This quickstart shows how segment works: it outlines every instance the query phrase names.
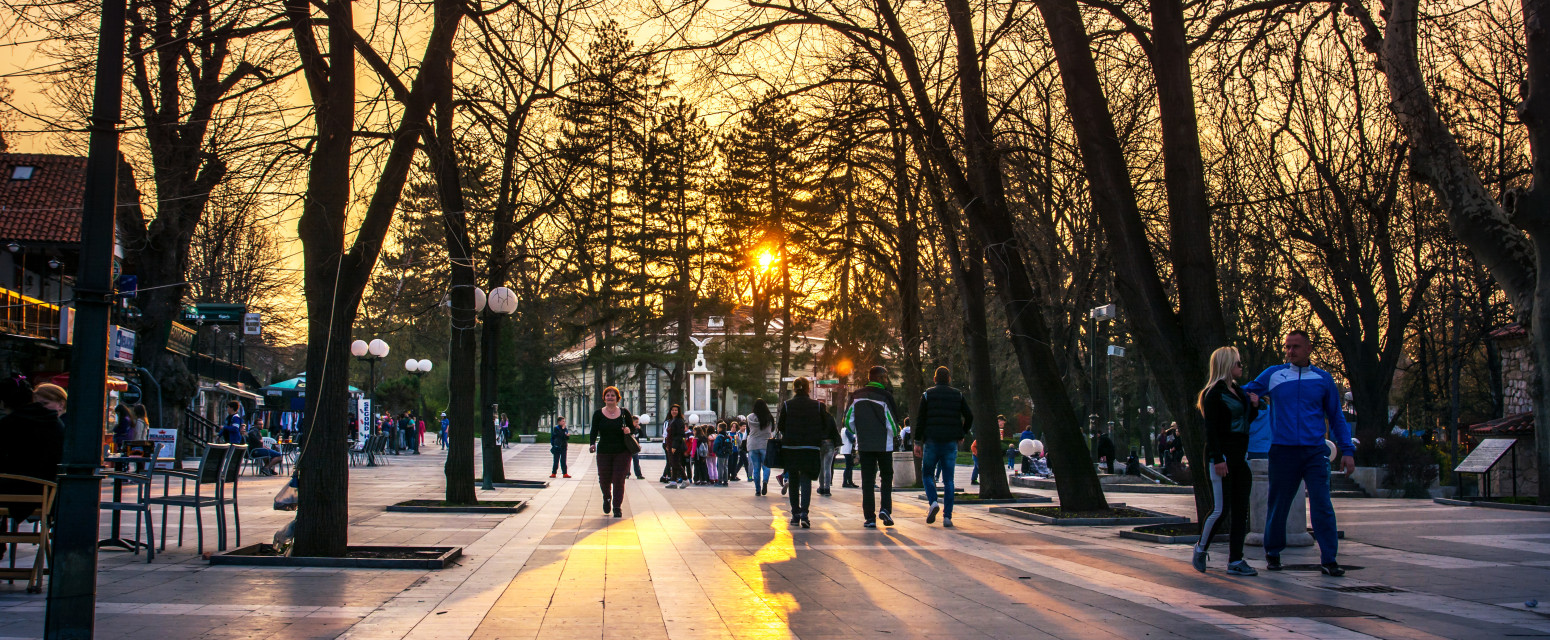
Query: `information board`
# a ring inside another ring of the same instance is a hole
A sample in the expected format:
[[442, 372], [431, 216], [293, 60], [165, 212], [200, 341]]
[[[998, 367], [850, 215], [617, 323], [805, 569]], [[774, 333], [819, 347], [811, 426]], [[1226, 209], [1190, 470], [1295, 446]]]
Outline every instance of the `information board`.
[[155, 448], [154, 457], [158, 459], [154, 467], [162, 469], [172, 469], [175, 460], [178, 434], [178, 429], [154, 428], [148, 430], [147, 439], [152, 442]]
[[1475, 448], [1453, 471], [1462, 473], [1486, 473], [1517, 441], [1512, 438], [1494, 438], [1483, 440]]

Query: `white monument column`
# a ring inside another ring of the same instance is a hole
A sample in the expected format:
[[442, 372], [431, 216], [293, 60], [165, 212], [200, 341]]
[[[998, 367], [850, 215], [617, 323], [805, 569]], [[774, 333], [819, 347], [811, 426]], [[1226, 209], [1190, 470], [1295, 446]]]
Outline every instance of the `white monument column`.
[[709, 338], [702, 340], [691, 337], [690, 341], [694, 343], [698, 350], [692, 369], [688, 373], [688, 408], [685, 413], [686, 418], [692, 415], [697, 416], [701, 424], [715, 424], [716, 415], [710, 404], [712, 390], [711, 381], [711, 372], [708, 368], [703, 350], [704, 346], [710, 342]]

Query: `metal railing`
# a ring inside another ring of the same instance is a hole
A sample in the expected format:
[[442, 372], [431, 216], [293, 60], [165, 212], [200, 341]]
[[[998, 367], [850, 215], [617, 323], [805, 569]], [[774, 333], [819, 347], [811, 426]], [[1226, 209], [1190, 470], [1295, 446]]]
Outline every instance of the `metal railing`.
[[60, 310], [58, 306], [27, 296], [6, 288], [0, 288], [0, 327], [9, 334], [53, 340], [57, 340], [60, 329]]

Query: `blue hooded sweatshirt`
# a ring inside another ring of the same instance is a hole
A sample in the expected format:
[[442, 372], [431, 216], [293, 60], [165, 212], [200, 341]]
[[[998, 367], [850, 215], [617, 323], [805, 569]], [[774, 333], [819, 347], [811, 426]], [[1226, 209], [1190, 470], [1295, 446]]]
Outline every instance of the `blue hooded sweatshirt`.
[[1254, 380], [1243, 386], [1244, 391], [1271, 398], [1270, 417], [1272, 444], [1296, 446], [1322, 446], [1328, 433], [1342, 455], [1354, 455], [1350, 426], [1344, 419], [1339, 392], [1330, 374], [1316, 367], [1298, 367], [1289, 363], [1269, 367]]

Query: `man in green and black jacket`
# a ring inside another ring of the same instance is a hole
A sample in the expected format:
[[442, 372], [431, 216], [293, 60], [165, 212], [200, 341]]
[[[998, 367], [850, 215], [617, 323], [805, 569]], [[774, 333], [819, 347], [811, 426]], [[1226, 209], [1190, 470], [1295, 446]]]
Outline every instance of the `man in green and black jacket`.
[[[888, 375], [885, 367], [875, 366], [870, 369], [867, 384], [851, 393], [851, 403], [846, 414], [846, 426], [855, 436], [856, 450], [859, 454], [862, 472], [864, 527], [874, 529], [879, 518], [885, 526], [893, 526], [891, 515], [891, 488], [893, 480], [892, 453], [898, 449], [899, 412], [893, 396], [886, 386]], [[882, 504], [880, 510], [876, 510], [876, 491], [879, 471], [881, 475]]]

